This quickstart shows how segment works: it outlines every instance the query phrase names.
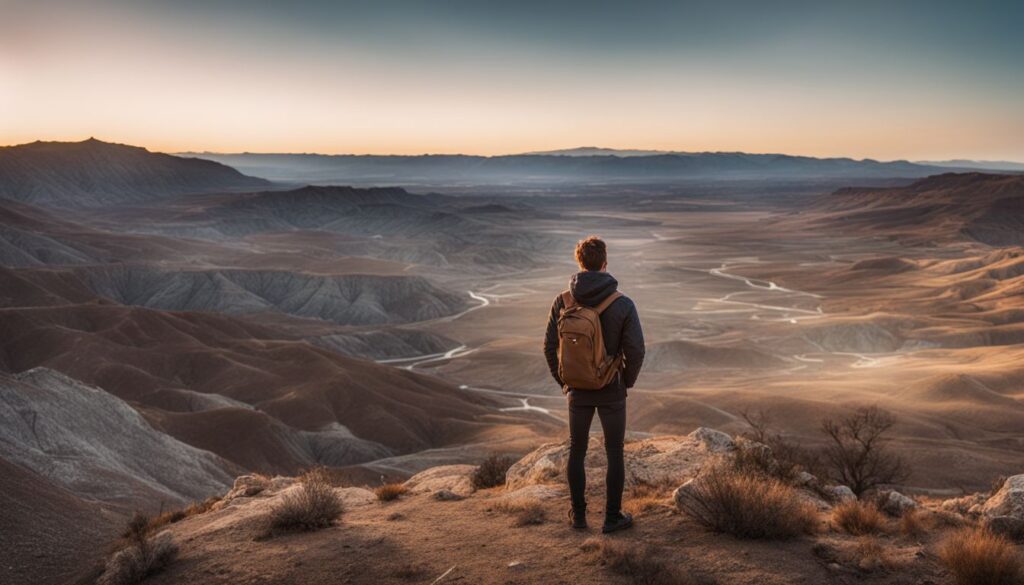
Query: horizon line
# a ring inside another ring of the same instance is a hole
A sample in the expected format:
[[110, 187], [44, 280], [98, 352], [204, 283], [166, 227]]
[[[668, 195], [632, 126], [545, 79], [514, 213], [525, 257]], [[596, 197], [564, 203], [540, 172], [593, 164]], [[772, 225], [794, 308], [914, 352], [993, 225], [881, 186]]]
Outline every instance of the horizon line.
[[[1003, 158], [976, 158], [961, 156], [932, 159], [899, 158], [887, 159], [868, 157], [857, 158], [851, 155], [820, 156], [779, 151], [725, 150], [679, 150], [636, 147], [606, 147], [589, 145], [569, 147], [562, 147], [495, 154], [485, 154], [462, 151], [445, 152], [431, 151], [412, 153], [382, 152], [365, 152], [271, 151], [241, 151], [153, 149], [147, 146], [91, 137], [79, 140], [47, 140], [39, 139], [29, 142], [2, 144], [0, 148], [11, 148], [39, 143], [79, 144], [91, 141], [146, 149], [148, 151], [178, 156], [187, 155], [202, 155], [313, 156], [338, 157], [429, 157], [454, 156], [489, 158], [496, 158], [516, 156], [562, 156], [580, 158], [605, 156], [623, 158], [636, 158], [672, 155], [730, 154], [769, 156], [783, 156], [823, 160], [834, 159], [843, 159], [857, 162], [906, 163], [919, 164], [961, 162], [1024, 164], [1024, 160], [1014, 160]], [[564, 154], [576, 150], [598, 150], [607, 152], [584, 155]], [[623, 152], [640, 152], [644, 154], [621, 155]]]

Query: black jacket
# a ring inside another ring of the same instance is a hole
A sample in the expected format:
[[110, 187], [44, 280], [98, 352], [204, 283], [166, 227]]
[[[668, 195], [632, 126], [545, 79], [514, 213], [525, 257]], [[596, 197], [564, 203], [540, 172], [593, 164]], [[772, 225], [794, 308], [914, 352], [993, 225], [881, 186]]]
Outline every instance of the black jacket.
[[[569, 390], [569, 401], [578, 405], [606, 405], [626, 398], [626, 389], [634, 385], [641, 369], [645, 353], [644, 339], [636, 307], [629, 297], [622, 296], [610, 304], [600, 317], [606, 352], [610, 355], [623, 354], [625, 367], [621, 375], [608, 385], [599, 390]], [[617, 290], [617, 280], [606, 272], [594, 271], [585, 271], [574, 274], [570, 281], [569, 289], [576, 302], [586, 306], [596, 306]], [[558, 375], [558, 350], [559, 342], [557, 324], [563, 304], [560, 294], [552, 304], [544, 344], [544, 352], [551, 374], [559, 386], [564, 386]]]

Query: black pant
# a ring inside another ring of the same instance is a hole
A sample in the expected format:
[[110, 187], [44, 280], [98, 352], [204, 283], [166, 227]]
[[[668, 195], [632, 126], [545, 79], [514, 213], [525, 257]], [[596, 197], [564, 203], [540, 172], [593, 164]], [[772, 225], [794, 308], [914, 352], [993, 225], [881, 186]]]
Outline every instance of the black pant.
[[605, 448], [608, 462], [606, 480], [606, 515], [615, 515], [620, 511], [624, 481], [624, 457], [623, 453], [626, 424], [626, 402], [624, 399], [607, 405], [593, 406], [569, 405], [570, 450], [567, 468], [567, 473], [573, 509], [582, 510], [586, 507], [586, 483], [585, 460], [589, 438], [589, 433], [595, 410], [598, 414], [604, 434]]

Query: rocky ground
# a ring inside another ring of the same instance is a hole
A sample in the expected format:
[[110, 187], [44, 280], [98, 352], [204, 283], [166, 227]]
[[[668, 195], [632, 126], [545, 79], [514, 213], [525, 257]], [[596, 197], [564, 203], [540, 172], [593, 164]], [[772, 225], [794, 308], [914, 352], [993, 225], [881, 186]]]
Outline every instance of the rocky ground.
[[[965, 526], [979, 524], [1013, 534], [1024, 520], [1024, 476], [1013, 476], [992, 494], [975, 494], [945, 501], [904, 496], [883, 490], [870, 498], [885, 513], [880, 526], [862, 535], [851, 535], [838, 524], [832, 511], [842, 502], [857, 499], [845, 486], [829, 485], [806, 473], [798, 473], [788, 482], [804, 502], [815, 510], [809, 533], [786, 539], [743, 539], [710, 531], [681, 510], [691, 488], [716, 464], [730, 464], [739, 452], [763, 452], [765, 446], [703, 427], [688, 435], [635, 439], [627, 441], [627, 492], [624, 507], [638, 517], [634, 529], [604, 537], [599, 532], [604, 460], [599, 438], [593, 439], [588, 456], [591, 529], [574, 532], [566, 523], [568, 496], [562, 472], [568, 448], [563, 442], [544, 445], [512, 465], [502, 487], [474, 490], [471, 478], [476, 466], [456, 465], [431, 468], [405, 481], [403, 495], [391, 501], [380, 501], [371, 487], [334, 487], [346, 510], [335, 525], [319, 531], [265, 537], [267, 516], [286, 497], [302, 488], [293, 477], [244, 476], [210, 509], [165, 527], [180, 547], [180, 557], [165, 571], [146, 580], [151, 583], [269, 584], [374, 583], [659, 583], [775, 584], [818, 583], [936, 584], [954, 582], [937, 554], [945, 537]], [[651, 571], [651, 567], [669, 567], [670, 575]]]

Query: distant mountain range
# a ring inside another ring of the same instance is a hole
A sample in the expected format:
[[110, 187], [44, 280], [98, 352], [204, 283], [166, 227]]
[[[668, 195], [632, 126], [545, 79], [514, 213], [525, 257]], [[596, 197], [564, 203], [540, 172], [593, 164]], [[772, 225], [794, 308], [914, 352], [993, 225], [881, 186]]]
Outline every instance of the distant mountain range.
[[520, 154], [525, 155], [569, 156], [613, 156], [624, 157], [647, 156], [670, 154], [686, 154], [675, 151], [656, 150], [636, 149], [618, 149], [589, 146], [572, 148], [541, 151], [534, 151]]
[[230, 167], [212, 161], [151, 152], [143, 148], [90, 139], [80, 142], [38, 142], [0, 148], [0, 197], [25, 202], [55, 207], [90, 207], [129, 202], [139, 202], [158, 197], [181, 194], [266, 188], [269, 183], [265, 180], [247, 176]]
[[972, 169], [1000, 171], [1024, 171], [1024, 163], [1020, 162], [1006, 161], [992, 161], [959, 159], [936, 161], [914, 161], [919, 164], [950, 168]]
[[779, 154], [752, 154], [737, 152], [669, 153], [636, 150], [622, 151], [587, 147], [579, 149], [501, 156], [451, 155], [324, 155], [320, 154], [190, 153], [185, 155], [209, 159], [237, 168], [243, 172], [285, 182], [341, 183], [362, 185], [375, 184], [444, 186], [451, 185], [593, 183], [624, 182], [667, 182], [684, 180], [755, 179], [854, 179], [917, 178], [940, 172], [936, 167], [903, 161], [882, 162], [868, 159], [820, 158]]

